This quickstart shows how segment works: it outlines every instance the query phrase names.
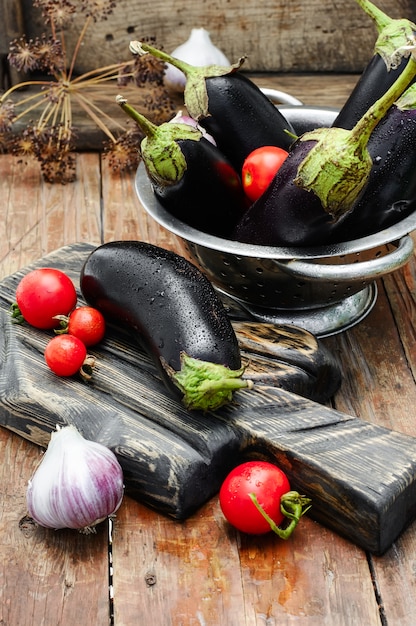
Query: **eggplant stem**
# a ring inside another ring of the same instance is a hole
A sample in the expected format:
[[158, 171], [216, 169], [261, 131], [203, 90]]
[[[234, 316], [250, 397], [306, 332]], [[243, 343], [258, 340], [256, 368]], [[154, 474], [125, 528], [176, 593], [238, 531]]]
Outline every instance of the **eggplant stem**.
[[186, 107], [190, 116], [196, 120], [209, 116], [208, 97], [206, 83], [207, 78], [223, 76], [231, 74], [237, 71], [245, 61], [245, 57], [240, 57], [237, 62], [228, 66], [213, 65], [199, 66], [195, 66], [181, 60], [153, 47], [146, 43], [138, 41], [132, 41], [129, 46], [130, 50], [133, 54], [143, 55], [149, 53], [153, 56], [163, 61], [172, 65], [183, 72], [186, 77], [184, 96]]
[[374, 54], [378, 54], [384, 61], [387, 71], [398, 68], [401, 64], [403, 60], [409, 56], [408, 47], [414, 40], [414, 36], [416, 29], [416, 24], [405, 18], [399, 19], [391, 18], [377, 7], [369, 0], [356, 0], [359, 5], [363, 10], [373, 21], [378, 32], [378, 36], [374, 48]]
[[130, 105], [125, 97], [120, 94], [116, 96], [116, 101], [129, 117], [130, 117], [136, 122], [146, 135], [148, 137], [154, 136], [157, 132], [157, 125], [154, 124]]
[[379, 33], [381, 33], [383, 29], [390, 25], [393, 20], [385, 13], [368, 0], [356, 0], [357, 4], [362, 8], [364, 12], [372, 18]]
[[350, 140], [361, 145], [367, 145], [370, 136], [375, 128], [385, 115], [390, 108], [399, 98], [407, 88], [416, 75], [416, 61], [414, 56], [416, 48], [416, 39], [415, 44], [408, 62], [403, 71], [391, 86], [367, 111], [364, 115], [357, 123], [351, 131]]

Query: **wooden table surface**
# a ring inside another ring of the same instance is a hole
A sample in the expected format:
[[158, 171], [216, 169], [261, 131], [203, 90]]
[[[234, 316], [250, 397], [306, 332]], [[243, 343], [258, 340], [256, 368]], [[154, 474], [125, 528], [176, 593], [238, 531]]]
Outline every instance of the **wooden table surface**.
[[[5, 429], [0, 430], [0, 623], [8, 626], [59, 625], [101, 626], [108, 623], [123, 626], [157, 624], [161, 626], [289, 626], [414, 626], [416, 611], [416, 524], [407, 529], [382, 557], [374, 557], [305, 516], [294, 535], [285, 543], [272, 534], [261, 537], [247, 537], [231, 530], [223, 519], [216, 496], [187, 521], [181, 523], [165, 518], [126, 496], [114, 522], [101, 524], [96, 535], [86, 536], [73, 531], [52, 531], [33, 526], [26, 518], [25, 495], [27, 482], [39, 462], [41, 450]], [[133, 175], [114, 175], [98, 153], [77, 154], [77, 182], [65, 186], [44, 184], [36, 163], [23, 164], [8, 155], [0, 155], [0, 214], [3, 233], [0, 242], [0, 278], [7, 275], [63, 245], [83, 241], [99, 244], [109, 240], [137, 238], [175, 249], [176, 241], [147, 217], [134, 194]], [[342, 363], [343, 383], [332, 404], [341, 411], [411, 435], [416, 435], [416, 340], [416, 266], [413, 258], [406, 267], [379, 281], [379, 296], [373, 311], [358, 326], [324, 341]], [[341, 106], [356, 80], [356, 76], [281, 76], [271, 79], [267, 76], [255, 77], [261, 84], [287, 90], [308, 104]]]

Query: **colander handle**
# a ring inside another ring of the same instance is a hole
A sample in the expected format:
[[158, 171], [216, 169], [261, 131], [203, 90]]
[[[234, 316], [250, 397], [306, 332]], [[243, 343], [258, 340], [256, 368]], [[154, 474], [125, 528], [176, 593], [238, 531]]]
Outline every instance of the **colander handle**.
[[385, 255], [371, 260], [338, 265], [317, 263], [306, 261], [302, 261], [294, 259], [286, 261], [281, 260], [273, 262], [283, 271], [298, 278], [304, 278], [310, 281], [319, 281], [326, 280], [343, 282], [348, 281], [373, 280], [381, 276], [392, 272], [406, 264], [409, 260], [413, 253], [414, 247], [414, 243], [410, 235], [406, 235], [399, 240], [397, 248]]

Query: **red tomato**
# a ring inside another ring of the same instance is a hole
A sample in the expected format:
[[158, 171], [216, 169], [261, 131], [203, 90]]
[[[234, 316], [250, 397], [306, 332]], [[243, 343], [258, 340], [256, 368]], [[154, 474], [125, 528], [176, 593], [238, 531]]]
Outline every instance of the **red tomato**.
[[264, 534], [271, 531], [269, 523], [256, 508], [249, 495], [251, 493], [255, 494], [260, 505], [277, 526], [281, 524], [285, 517], [280, 510], [280, 504], [281, 496], [290, 491], [290, 484], [284, 472], [274, 465], [263, 461], [250, 461], [240, 465], [233, 469], [222, 484], [219, 495], [220, 506], [225, 517], [234, 527], [243, 532], [250, 534]]
[[56, 375], [66, 377], [71, 376], [78, 372], [83, 364], [87, 355], [87, 351], [85, 346], [81, 340], [71, 335], [66, 334], [59, 335], [50, 340], [45, 349], [44, 356], [48, 366]]
[[244, 190], [246, 194], [253, 202], [259, 198], [264, 192], [281, 166], [288, 156], [288, 152], [278, 147], [272, 146], [263, 146], [252, 151], [245, 160], [242, 169], [242, 181]]
[[50, 268], [42, 268], [31, 271], [22, 278], [16, 290], [16, 302], [25, 321], [38, 329], [49, 329], [55, 327], [60, 323], [53, 317], [60, 314], [66, 315], [76, 306], [77, 296], [74, 285], [70, 278], [62, 271]]
[[68, 327], [68, 332], [69, 334], [79, 338], [87, 347], [97, 344], [103, 339], [105, 332], [105, 319], [101, 312], [94, 308], [89, 306], [82, 306], [73, 310], [69, 316]]

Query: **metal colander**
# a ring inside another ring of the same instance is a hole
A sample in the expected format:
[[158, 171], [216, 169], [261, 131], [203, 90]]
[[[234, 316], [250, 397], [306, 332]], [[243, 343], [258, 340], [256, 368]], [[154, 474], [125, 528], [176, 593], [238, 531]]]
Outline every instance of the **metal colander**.
[[[136, 189], [139, 199], [146, 210], [158, 223], [177, 236], [181, 247], [181, 252], [200, 267], [218, 290], [231, 314], [236, 317], [300, 326], [321, 337], [340, 332], [362, 320], [373, 307], [377, 296], [376, 279], [397, 269], [407, 263], [413, 252], [413, 239], [407, 234], [416, 229], [416, 212], [393, 226], [373, 235], [347, 242], [324, 247], [306, 248], [287, 248], [252, 245], [224, 239], [201, 232], [178, 220], [166, 211], [156, 199], [142, 163], [136, 174]], [[335, 110], [322, 109], [322, 119], [330, 122]], [[301, 108], [308, 114], [308, 107], [293, 107], [299, 119]], [[315, 118], [317, 109], [313, 107]]]

